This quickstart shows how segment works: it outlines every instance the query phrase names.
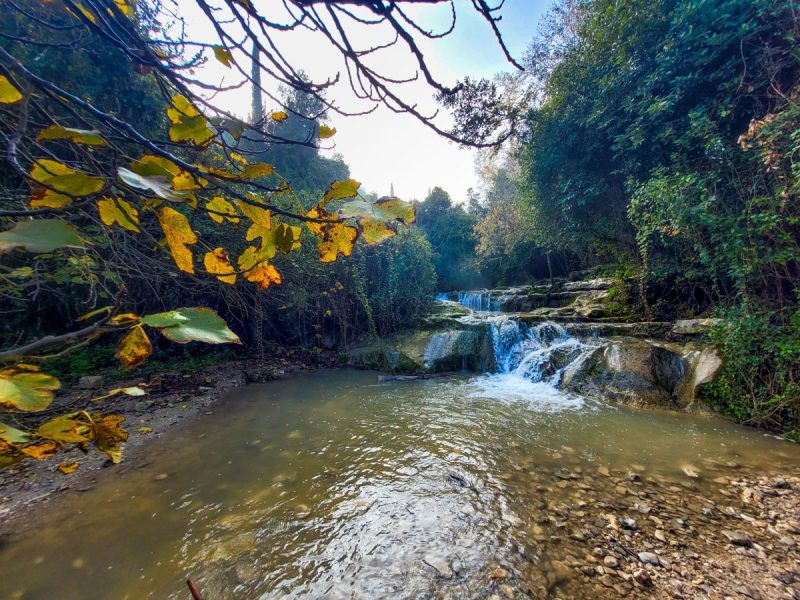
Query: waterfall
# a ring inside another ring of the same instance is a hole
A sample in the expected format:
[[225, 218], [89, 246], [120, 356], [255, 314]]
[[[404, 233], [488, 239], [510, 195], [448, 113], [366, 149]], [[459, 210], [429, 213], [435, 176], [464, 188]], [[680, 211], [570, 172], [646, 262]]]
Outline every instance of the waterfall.
[[585, 353], [589, 347], [569, 334], [563, 326], [552, 322], [546, 322], [530, 327], [523, 322], [503, 315], [499, 315], [489, 319], [489, 330], [494, 351], [495, 365], [495, 372], [515, 375], [536, 382], [544, 381], [557, 386], [561, 375], [565, 367]]
[[493, 291], [481, 290], [483, 291], [472, 291], [458, 292], [457, 301], [465, 307], [474, 311], [487, 312], [496, 312], [500, 310], [498, 299], [493, 297]]

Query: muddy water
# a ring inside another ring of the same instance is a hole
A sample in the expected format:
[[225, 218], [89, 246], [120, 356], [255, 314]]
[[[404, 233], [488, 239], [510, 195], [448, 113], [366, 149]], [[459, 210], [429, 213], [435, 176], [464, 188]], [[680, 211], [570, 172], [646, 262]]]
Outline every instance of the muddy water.
[[629, 477], [657, 484], [664, 493], [690, 498], [713, 500], [724, 490], [719, 477], [749, 473], [798, 472], [800, 448], [715, 419], [615, 408], [563, 394], [544, 383], [535, 384], [512, 375], [473, 377], [378, 384], [373, 373], [339, 371], [319, 373], [239, 390], [209, 416], [204, 416], [152, 445], [144, 459], [105, 471], [94, 489], [67, 496], [43, 516], [34, 529], [0, 545], [0, 598], [188, 598], [184, 581], [190, 575], [207, 598], [348, 598], [487, 597], [498, 565], [508, 572], [508, 589], [520, 597], [569, 585], [569, 575], [552, 576], [553, 565], [568, 546], [557, 541], [569, 537], [571, 523], [621, 490], [618, 481]]

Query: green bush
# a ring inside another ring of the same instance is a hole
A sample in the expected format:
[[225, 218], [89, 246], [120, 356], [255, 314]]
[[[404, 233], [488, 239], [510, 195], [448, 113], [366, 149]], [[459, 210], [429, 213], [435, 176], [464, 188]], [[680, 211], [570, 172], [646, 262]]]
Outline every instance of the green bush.
[[771, 312], [742, 306], [725, 313], [723, 324], [712, 329], [709, 335], [723, 356], [723, 367], [715, 380], [701, 389], [701, 397], [722, 412], [741, 422], [784, 432], [796, 431], [800, 425], [800, 310], [796, 309], [791, 313]]

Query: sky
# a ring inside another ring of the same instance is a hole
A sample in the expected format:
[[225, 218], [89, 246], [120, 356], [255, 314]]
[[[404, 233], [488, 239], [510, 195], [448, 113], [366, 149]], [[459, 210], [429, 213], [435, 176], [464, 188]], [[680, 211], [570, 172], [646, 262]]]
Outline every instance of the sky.
[[[331, 115], [329, 124], [337, 129], [332, 148], [323, 149], [323, 155], [341, 154], [350, 168], [351, 176], [361, 182], [365, 191], [388, 195], [392, 186], [396, 195], [406, 200], [423, 199], [431, 188], [438, 186], [446, 190], [456, 202], [465, 202], [468, 187], [478, 188], [479, 184], [475, 171], [475, 150], [462, 148], [440, 136], [410, 115], [395, 113], [382, 106], [370, 114], [361, 116]], [[450, 86], [467, 75], [472, 78], [491, 77], [497, 73], [515, 69], [507, 61], [488, 24], [472, 9], [470, 0], [455, 0], [457, 14], [456, 27], [448, 37], [437, 40], [421, 40], [420, 45], [430, 69], [438, 81]], [[342, 60], [319, 35], [296, 30], [276, 38], [276, 43], [294, 66], [301, 68], [318, 82], [339, 73], [341, 81], [329, 90], [327, 98], [350, 112], [369, 107], [355, 97], [348, 83]], [[520, 61], [536, 30], [538, 21], [551, 4], [551, 0], [506, 0], [500, 12], [502, 18], [498, 26], [512, 55]], [[398, 46], [375, 55], [373, 62], [382, 72], [398, 78], [413, 75], [416, 66], [409, 52]], [[177, 0], [191, 37], [216, 41], [214, 34], [192, 0]], [[427, 29], [440, 30], [450, 23], [450, 9], [444, 4], [433, 6], [413, 6], [407, 9]], [[436, 110], [432, 89], [420, 81], [397, 86], [404, 99], [419, 106], [427, 115]], [[250, 113], [250, 89], [242, 88], [219, 96], [214, 102], [244, 118]], [[205, 81], [230, 83], [238, 80], [237, 74], [211, 58], [197, 76]], [[349, 32], [355, 46], [367, 47], [373, 43], [388, 40], [378, 27], [356, 26]], [[439, 113], [439, 124], [447, 124], [446, 117]], [[265, 110], [278, 109], [267, 100]], [[257, 2], [261, 14], [266, 14]]]

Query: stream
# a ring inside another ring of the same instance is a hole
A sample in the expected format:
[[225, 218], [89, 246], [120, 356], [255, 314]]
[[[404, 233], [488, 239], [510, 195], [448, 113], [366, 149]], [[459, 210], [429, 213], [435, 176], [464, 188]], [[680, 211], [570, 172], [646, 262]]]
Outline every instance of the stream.
[[553, 384], [557, 371], [542, 372], [541, 350], [576, 346], [555, 326], [534, 336], [508, 331], [496, 339], [504, 357], [514, 352], [498, 373], [379, 384], [374, 372], [338, 370], [316, 372], [234, 391], [208, 415], [201, 415], [151, 444], [135, 460], [101, 472], [98, 483], [86, 491], [66, 495], [41, 514], [35, 527], [0, 544], [0, 598], [29, 599], [75, 598], [90, 599], [189, 598], [184, 580], [190, 575], [206, 598], [362, 598], [485, 597], [502, 583], [512, 597], [583, 594], [580, 581], [563, 572], [563, 562], [588, 551], [573, 549], [597, 515], [614, 507], [601, 501], [637, 493], [665, 514], [674, 500], [692, 521], [698, 519], [704, 503], [726, 502], [724, 478], [744, 474], [797, 473], [799, 447], [719, 419], [615, 407], [560, 392]]

